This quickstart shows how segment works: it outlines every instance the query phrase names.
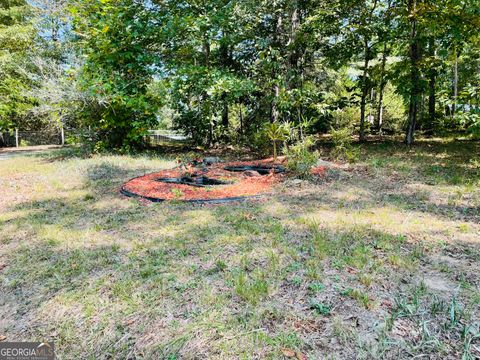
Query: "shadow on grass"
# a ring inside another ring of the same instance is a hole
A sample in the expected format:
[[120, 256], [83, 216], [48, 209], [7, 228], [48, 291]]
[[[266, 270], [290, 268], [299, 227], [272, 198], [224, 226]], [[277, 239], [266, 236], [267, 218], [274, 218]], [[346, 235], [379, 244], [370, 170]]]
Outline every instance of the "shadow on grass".
[[361, 159], [371, 166], [401, 171], [410, 182], [419, 181], [431, 185], [476, 185], [480, 183], [480, 141], [446, 141], [442, 142], [431, 140], [421, 140], [411, 150], [401, 145], [391, 145], [383, 143], [362, 145], [364, 155]]
[[[306, 284], [322, 269], [322, 260], [331, 258], [336, 270], [341, 274], [347, 266], [364, 271], [378, 265], [376, 258], [381, 255], [379, 251], [399, 250], [405, 239], [383, 232], [370, 230], [366, 227], [342, 230], [318, 229], [312, 228], [307, 238], [283, 226], [280, 220], [263, 213], [263, 204], [244, 204], [205, 208], [181, 205], [143, 208], [94, 210], [87, 202], [48, 200], [28, 204], [41, 210], [16, 220], [22, 224], [29, 223], [40, 229], [53, 223], [65, 228], [78, 229], [78, 221], [99, 224], [98, 232], [114, 230], [121, 233], [109, 237], [109, 244], [94, 244], [74, 248], [55, 239], [38, 239], [19, 247], [12, 253], [4, 275], [8, 280], [8, 290], [15, 293], [15, 300], [21, 307], [17, 321], [21, 323], [36, 316], [38, 309], [47, 310], [57, 302], [70, 309], [68, 313], [49, 322], [36, 319], [37, 331], [51, 326], [60, 338], [59, 342], [66, 356], [82, 350], [82, 344], [66, 338], [64, 326], [73, 316], [76, 333], [85, 338], [92, 352], [102, 355], [109, 352], [113, 357], [127, 358], [139, 339], [153, 330], [158, 322], [167, 324], [161, 328], [162, 335], [152, 349], [139, 349], [159, 358], [178, 355], [195, 345], [195, 336], [188, 336], [180, 347], [172, 347], [171, 342], [175, 337], [202, 332], [214, 305], [205, 306], [205, 287], [210, 287], [219, 301], [223, 301], [222, 309], [232, 309], [230, 326], [235, 332], [250, 331], [254, 326], [264, 329], [267, 343], [277, 351], [286, 346], [285, 340], [271, 341], [284, 326], [281, 321], [246, 316], [241, 323], [234, 318], [253, 312], [252, 305], [265, 301], [276, 313], [292, 302], [309, 303], [311, 296], [308, 289], [292, 283], [290, 279], [301, 277]], [[131, 248], [125, 244], [132, 238], [120, 234], [128, 229], [128, 225], [137, 222], [148, 228], [174, 228], [178, 230], [173, 236], [160, 236], [139, 232], [141, 245]], [[355, 298], [347, 299], [339, 291], [324, 301], [344, 304], [336, 312], [357, 307]], [[222, 324], [202, 350], [211, 355], [210, 345], [222, 338], [228, 329]], [[309, 308], [295, 308], [297, 318], [311, 316]], [[125, 326], [125, 318], [145, 319], [143, 323]], [[167, 212], [167, 217], [153, 223], [162, 212]], [[194, 331], [180, 332], [185, 323]], [[294, 217], [307, 214], [290, 212], [285, 216]], [[282, 292], [268, 290], [281, 284]], [[368, 324], [363, 324], [361, 330], [368, 331]], [[163, 313], [165, 305], [170, 312]], [[277, 260], [277, 252], [283, 255]], [[105, 304], [114, 309], [110, 312]]]
[[[300, 229], [282, 222], [308, 216], [312, 208], [325, 207], [329, 209], [366, 210], [388, 205], [398, 208], [413, 207], [430, 215], [447, 219], [463, 212], [463, 207], [429, 208], [427, 199], [420, 202], [414, 194], [390, 198], [383, 191], [375, 191], [377, 185], [373, 178], [350, 179], [344, 185], [355, 185], [369, 196], [351, 201], [335, 198], [330, 183], [307, 198], [291, 194], [282, 195], [280, 201], [287, 208], [282, 216], [271, 216], [265, 209], [270, 203], [249, 203], [204, 207], [187, 204], [153, 204], [146, 206], [135, 200], [122, 200], [117, 191], [119, 185], [146, 170], [135, 166], [128, 168], [106, 161], [89, 165], [84, 169], [82, 189], [87, 195], [29, 201], [9, 208], [22, 214], [12, 220], [20, 227], [33, 227], [34, 239], [22, 238], [23, 244], [14, 249], [2, 274], [6, 279], [7, 288], [21, 308], [16, 320], [22, 326], [37, 315], [36, 311], [45, 307], [58, 296], [58, 303], [69, 310], [54, 321], [35, 319], [40, 332], [50, 326], [57, 332], [66, 358], [76, 358], [86, 348], [93, 354], [115, 358], [134, 358], [132, 351], [139, 357], [147, 354], [152, 358], [178, 358], [206, 353], [205, 358], [216, 355], [215, 342], [224, 341], [228, 331], [238, 336], [239, 342], [222, 343], [223, 349], [242, 346], [250, 339], [242, 334], [261, 329], [263, 338], [255, 338], [257, 346], [281, 356], [281, 349], [289, 346], [291, 338], [277, 336], [284, 331], [301, 334], [295, 345], [310, 352], [309, 334], [305, 335], [289, 323], [316, 322], [315, 309], [332, 309], [332, 315], [353, 314], [359, 316], [369, 311], [371, 288], [358, 284], [362, 272], [376, 275], [370, 280], [379, 298], [388, 298], [398, 285], [392, 280], [421, 256], [410, 249], [404, 236], [347, 223], [341, 230], [325, 225], [322, 229], [310, 224]], [[356, 330], [368, 335], [381, 319], [377, 314], [364, 318], [375, 320], [357, 323]], [[328, 287], [328, 291], [312, 294], [312, 285]], [[468, 206], [467, 216], [473, 223], [478, 215]], [[374, 283], [383, 276], [387, 286], [382, 290]], [[182, 338], [181, 345], [173, 347], [172, 342]], [[318, 306], [313, 309], [309, 306], [313, 298]], [[71, 330], [64, 328], [72, 318]], [[352, 357], [346, 352], [338, 358]], [[82, 242], [75, 244], [77, 234]], [[212, 313], [219, 323], [212, 322]], [[201, 349], [195, 347], [197, 343], [203, 344]]]
[[[75, 358], [86, 352], [93, 357], [130, 358], [141, 355], [147, 358], [180, 358], [203, 354], [205, 358], [216, 355], [232, 333], [239, 337], [238, 342], [228, 340], [231, 347], [252, 346], [245, 351], [268, 351], [274, 357], [291, 344], [291, 336], [281, 337], [282, 333], [295, 334], [295, 346], [306, 352], [315, 350], [309, 341], [311, 335], [300, 332], [294, 323], [312, 324], [317, 321], [316, 309], [328, 309], [328, 316], [341, 316], [354, 313], [363, 320], [356, 325], [357, 332], [367, 335], [382, 321], [384, 312], [374, 312], [374, 301], [391, 295], [400, 285], [392, 281], [417, 264], [421, 255], [412, 255], [405, 237], [352, 224], [341, 229], [306, 224], [305, 233], [284, 225], [281, 221], [309, 215], [308, 208], [288, 209], [282, 217], [272, 217], [265, 210], [266, 203], [248, 203], [210, 207], [201, 207], [188, 204], [159, 204], [144, 206], [129, 200], [125, 209], [114, 205], [96, 208], [94, 199], [50, 199], [19, 204], [14, 210], [35, 210], [14, 220], [20, 225], [30, 224], [38, 230], [53, 224], [65, 230], [85, 230], [85, 224], [95, 224], [91, 245], [75, 247], [67, 243], [69, 239], [39, 238], [15, 249], [3, 274], [8, 280], [8, 288], [20, 308], [16, 321], [20, 324], [30, 321], [43, 336], [49, 330], [56, 331], [55, 339], [65, 358]], [[105, 185], [103, 181], [113, 181], [109, 173], [116, 168], [100, 164], [85, 175], [87, 190], [99, 192], [98, 201], [110, 200], [110, 194], [100, 194], [112, 184]], [[388, 279], [389, 287], [364, 287], [359, 281], [376, 281], [383, 276]], [[65, 311], [52, 320], [38, 318], [38, 311], [56, 311], [56, 306]], [[325, 205], [334, 200], [319, 194], [321, 201], [309, 199], [308, 203]], [[346, 347], [337, 354], [341, 359], [357, 350]], [[262, 337], [251, 340], [248, 334], [261, 328]], [[107, 233], [107, 243], [94, 238]], [[135, 225], [138, 233], [126, 233]], [[357, 274], [373, 274], [371, 279]], [[395, 264], [395, 270], [385, 266]], [[333, 336], [321, 331], [321, 336]], [[330, 321], [326, 314], [323, 323]], [[130, 247], [130, 240], [138, 243]]]
[[[278, 199], [287, 206], [293, 205], [302, 208], [309, 205], [312, 212], [315, 207], [322, 209], [351, 211], [356, 213], [367, 212], [386, 207], [391, 207], [399, 212], [410, 211], [414, 213], [422, 213], [436, 219], [447, 221], [460, 221], [475, 224], [480, 224], [480, 207], [470, 204], [460, 204], [454, 199], [437, 199], [428, 190], [416, 191], [408, 187], [408, 183], [395, 184], [393, 188], [374, 179], [364, 178], [360, 181], [356, 177], [342, 182], [340, 187], [337, 182], [326, 183], [309, 191], [298, 194], [294, 192], [279, 194]], [[344, 189], [351, 192], [343, 193]]]

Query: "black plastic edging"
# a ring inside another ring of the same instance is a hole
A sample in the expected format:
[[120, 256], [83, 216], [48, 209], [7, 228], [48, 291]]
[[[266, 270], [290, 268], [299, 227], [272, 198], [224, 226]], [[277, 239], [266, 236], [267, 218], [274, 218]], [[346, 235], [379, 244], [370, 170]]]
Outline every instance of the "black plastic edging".
[[[259, 195], [243, 196], [237, 197], [233, 197], [214, 199], [199, 199], [179, 200], [175, 200], [178, 201], [192, 203], [203, 204], [201, 203], [219, 204], [231, 202], [245, 201], [245, 200], [258, 198], [264, 195], [260, 194]], [[137, 194], [129, 191], [123, 187], [120, 189], [120, 193], [128, 197], [137, 198], [141, 198], [149, 201], [158, 203], [162, 202], [167, 201], [166, 199], [150, 197]]]

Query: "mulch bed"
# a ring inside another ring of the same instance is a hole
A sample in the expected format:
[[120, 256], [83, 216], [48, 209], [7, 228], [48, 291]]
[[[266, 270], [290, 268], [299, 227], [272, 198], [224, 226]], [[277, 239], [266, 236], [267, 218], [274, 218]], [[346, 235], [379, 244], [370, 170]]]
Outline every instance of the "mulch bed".
[[[239, 172], [227, 171], [224, 167], [233, 166], [266, 166], [279, 165], [273, 163], [272, 158], [258, 161], [218, 163], [207, 166], [189, 166], [185, 168], [176, 168], [152, 173], [132, 179], [122, 186], [121, 191], [124, 195], [143, 198], [152, 201], [176, 200], [194, 202], [219, 202], [240, 200], [261, 195], [269, 192], [274, 184], [278, 183], [284, 177], [283, 173], [271, 172], [265, 176], [251, 171]], [[200, 187], [183, 184], [164, 182], [158, 180], [164, 178], [180, 178], [186, 176], [194, 177], [205, 176], [227, 182], [229, 184]]]

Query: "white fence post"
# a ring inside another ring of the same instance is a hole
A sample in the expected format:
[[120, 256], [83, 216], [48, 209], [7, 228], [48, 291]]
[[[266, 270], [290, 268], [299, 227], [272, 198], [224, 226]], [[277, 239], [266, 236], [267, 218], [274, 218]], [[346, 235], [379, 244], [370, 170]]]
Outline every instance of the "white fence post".
[[62, 125], [61, 128], [61, 145], [64, 146], [65, 140], [64, 133], [64, 129]]
[[15, 128], [15, 135], [16, 147], [19, 147], [19, 139], [18, 128]]

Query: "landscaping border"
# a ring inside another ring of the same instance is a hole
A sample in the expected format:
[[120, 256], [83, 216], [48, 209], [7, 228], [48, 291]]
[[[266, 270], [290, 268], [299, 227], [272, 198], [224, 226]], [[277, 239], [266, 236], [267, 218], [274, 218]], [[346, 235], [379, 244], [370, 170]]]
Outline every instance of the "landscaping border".
[[[215, 204], [220, 204], [232, 202], [242, 202], [251, 199], [257, 199], [262, 197], [266, 195], [265, 193], [263, 194], [254, 195], [246, 196], [232, 197], [213, 199], [183, 199], [185, 200], [180, 199], [176, 201], [188, 203], [195, 203], [200, 204], [204, 203]], [[167, 201], [171, 201], [173, 200], [152, 197], [136, 194], [126, 189], [122, 186], [120, 193], [125, 196], [135, 198], [139, 198], [147, 200], [155, 203], [159, 203]], [[136, 177], [129, 180], [130, 181], [139, 177]]]

